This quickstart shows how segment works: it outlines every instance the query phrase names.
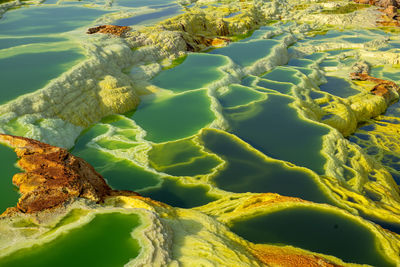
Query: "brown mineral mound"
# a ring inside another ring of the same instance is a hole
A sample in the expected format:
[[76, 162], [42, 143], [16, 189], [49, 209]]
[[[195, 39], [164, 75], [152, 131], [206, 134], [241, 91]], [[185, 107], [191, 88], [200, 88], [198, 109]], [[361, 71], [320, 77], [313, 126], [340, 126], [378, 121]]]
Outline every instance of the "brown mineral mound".
[[384, 97], [388, 102], [392, 101], [394, 92], [399, 92], [400, 90], [399, 86], [395, 83], [394, 82], [378, 78], [373, 77], [366, 73], [351, 73], [350, 76], [352, 80], [370, 81], [371, 82], [376, 83], [376, 85], [369, 91], [373, 94]]
[[96, 27], [90, 28], [87, 30], [87, 34], [101, 33], [106, 34], [110, 34], [121, 37], [122, 36], [131, 29], [127, 26], [108, 25], [102, 25]]
[[276, 266], [299, 267], [337, 267], [341, 266], [334, 263], [322, 257], [317, 256], [310, 253], [306, 253], [302, 251], [298, 251], [297, 249], [288, 247], [282, 248], [274, 246], [268, 245], [258, 244], [253, 246], [253, 253], [257, 258], [268, 266]]
[[378, 23], [383, 26], [400, 26], [399, 20], [400, 18], [399, 14], [397, 9], [400, 8], [400, 0], [354, 0], [354, 2], [361, 4], [366, 4], [373, 5], [383, 8], [379, 11], [382, 11], [384, 15], [383, 15], [381, 19]]
[[17, 164], [22, 169], [27, 172], [15, 174], [12, 180], [15, 185], [18, 186], [22, 195], [19, 200], [16, 208], [8, 209], [5, 213], [20, 211], [27, 213], [31, 213], [54, 208], [78, 198], [85, 198], [97, 202], [102, 202], [106, 197], [118, 194], [127, 195], [137, 195], [137, 193], [125, 191], [113, 191], [107, 184], [101, 175], [96, 172], [92, 166], [82, 159], [74, 156], [65, 149], [42, 143], [38, 141], [26, 138], [8, 135], [0, 134], [0, 142], [5, 143], [13, 147], [17, 155], [20, 159]]

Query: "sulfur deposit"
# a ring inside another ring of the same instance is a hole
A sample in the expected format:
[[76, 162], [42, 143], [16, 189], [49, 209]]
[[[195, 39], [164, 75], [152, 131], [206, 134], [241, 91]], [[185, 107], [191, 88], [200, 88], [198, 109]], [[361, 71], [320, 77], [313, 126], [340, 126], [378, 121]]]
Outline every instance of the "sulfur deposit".
[[8, 2], [0, 5], [0, 78], [3, 90], [0, 99], [0, 167], [5, 171], [0, 183], [0, 202], [16, 204], [4, 206], [0, 220], [0, 266], [22, 266], [28, 262], [33, 266], [194, 266], [400, 266], [400, 163], [399, 126], [400, 46], [397, 1], [308, 1], [276, 0], [214, 1], [210, 0], [82, 1], [47, 0], [42, 2]]

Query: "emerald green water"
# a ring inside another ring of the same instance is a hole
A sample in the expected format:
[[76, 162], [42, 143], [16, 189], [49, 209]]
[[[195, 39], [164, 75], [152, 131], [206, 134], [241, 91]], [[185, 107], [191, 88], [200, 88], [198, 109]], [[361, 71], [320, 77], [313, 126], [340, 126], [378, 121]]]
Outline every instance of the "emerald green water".
[[242, 79], [241, 84], [241, 85], [246, 86], [254, 86], [254, 85], [258, 79], [258, 77], [257, 76], [249, 75], [247, 76], [246, 77]]
[[57, 42], [68, 41], [68, 39], [59, 37], [24, 37], [20, 38], [0, 38], [0, 49], [4, 49], [16, 46], [26, 45], [38, 43], [44, 43]]
[[271, 53], [273, 47], [280, 45], [279, 41], [268, 39], [270, 40], [260, 40], [245, 42], [239, 42], [233, 43], [226, 47], [214, 50], [209, 54], [219, 54], [224, 55], [229, 57], [236, 63], [242, 66], [249, 66], [253, 64], [257, 61], [267, 56]]
[[0, 259], [0, 265], [5, 267], [18, 266], [38, 266], [96, 266], [100, 267], [119, 266], [123, 266], [131, 260], [138, 256], [141, 248], [137, 240], [132, 238], [131, 232], [141, 224], [139, 216], [134, 214], [109, 213], [111, 214], [98, 214], [92, 221], [81, 227], [73, 229], [54, 240], [44, 245], [37, 245], [27, 249], [22, 249], [14, 253], [7, 257]]
[[175, 2], [174, 0], [116, 0], [113, 2], [118, 4], [118, 5], [130, 7], [141, 7], [148, 6], [163, 5]]
[[290, 94], [292, 90], [293, 84], [284, 82], [278, 82], [265, 79], [259, 79], [259, 80], [255, 85], [263, 88], [268, 89], [274, 90], [281, 93], [286, 94]]
[[294, 59], [290, 59], [287, 65], [291, 66], [304, 67], [311, 67], [311, 66], [316, 63], [312, 60], [308, 59], [304, 59], [292, 58]]
[[218, 188], [228, 191], [238, 193], [253, 192], [257, 193], [272, 192], [287, 196], [299, 197], [311, 201], [323, 203], [332, 203], [329, 199], [317, 185], [310, 174], [278, 162], [271, 161], [267, 161], [238, 143], [229, 135], [210, 129], [202, 131], [201, 139], [207, 149], [221, 157], [227, 162], [227, 166], [216, 175], [213, 180]]
[[4, 88], [0, 97], [0, 104], [11, 100], [23, 94], [29, 93], [41, 88], [48, 83], [49, 80], [57, 77], [77, 63], [79, 61], [85, 57], [78, 48], [71, 50], [52, 52], [30, 53], [26, 53], [4, 58], [0, 58], [0, 79], [2, 82], [2, 88]]
[[127, 190], [136, 191], [151, 186], [157, 185], [160, 181], [158, 175], [145, 170], [126, 159], [118, 158], [110, 154], [94, 148], [88, 147], [86, 149], [78, 151], [73, 151], [73, 154], [84, 159], [95, 168], [95, 170], [101, 174], [112, 188], [118, 190]]
[[227, 108], [247, 104], [255, 100], [258, 100], [262, 98], [262, 94], [258, 93], [258, 92], [251, 88], [236, 84], [233, 84], [229, 86], [229, 91], [226, 93], [218, 97], [218, 99], [223, 107]]
[[26, 7], [19, 9], [9, 11], [5, 13], [0, 21], [0, 31], [1, 35], [20, 36], [27, 35], [25, 36], [55, 34], [70, 31], [88, 24], [100, 16], [109, 12], [107, 11], [97, 9], [80, 7], [58, 7], [41, 6], [37, 7]]
[[202, 128], [210, 124], [215, 118], [214, 114], [211, 110], [211, 101], [207, 95], [207, 91], [203, 90], [199, 90], [166, 98], [161, 101], [151, 99], [147, 100], [143, 100], [139, 107], [131, 117], [133, 120], [147, 132], [146, 139], [155, 142], [162, 142], [174, 140], [187, 137], [196, 133]]
[[210, 190], [206, 186], [198, 185], [185, 185], [178, 182], [177, 180], [165, 178], [162, 183], [161, 188], [150, 189], [138, 192], [143, 196], [148, 197], [166, 203], [175, 207], [186, 208], [191, 208], [203, 205], [216, 200], [216, 198], [206, 194]]
[[373, 233], [363, 226], [356, 222], [351, 220], [336, 212], [330, 212], [304, 207], [293, 207], [248, 219], [235, 221], [230, 227], [232, 231], [252, 242], [257, 243], [282, 244], [291, 245], [312, 251], [335, 256], [340, 258], [346, 262], [350, 262], [362, 264], [368, 264], [381, 267], [395, 265], [389, 263], [381, 254], [375, 244], [376, 238]]
[[294, 100], [285, 96], [269, 94], [267, 100], [256, 102], [248, 106], [233, 109], [225, 110], [224, 113], [230, 125], [230, 132], [236, 135], [251, 145], [265, 154], [274, 158], [291, 162], [299, 166], [303, 166], [311, 169], [320, 174], [324, 173], [324, 165], [326, 160], [321, 153], [322, 145], [322, 137], [330, 132], [328, 128], [300, 119], [295, 109], [288, 105]]
[[17, 173], [22, 171], [16, 167], [15, 164], [17, 160], [17, 157], [15, 153], [11, 148], [4, 145], [0, 144], [0, 167], [2, 171], [2, 174], [0, 178], [0, 214], [4, 212], [8, 207], [12, 207], [16, 205], [18, 201], [19, 195], [17, 188], [13, 185], [12, 181], [12, 177]]
[[155, 77], [152, 81], [153, 84], [165, 89], [171, 90], [175, 92], [179, 92], [203, 88], [210, 84], [219, 80], [223, 77], [224, 73], [218, 69], [226, 65], [227, 65], [229, 61], [226, 57], [218, 55], [202, 54], [189, 54], [183, 63], [171, 69], [165, 70]]
[[188, 176], [205, 175], [211, 173], [215, 167], [216, 167], [222, 162], [215, 156], [201, 151], [199, 146], [197, 146], [190, 140], [178, 140], [180, 141], [153, 145], [153, 149], [148, 152], [149, 163], [151, 167], [160, 172], [166, 173], [173, 176]]
[[283, 67], [278, 67], [273, 70], [262, 76], [261, 77], [261, 78], [279, 82], [283, 82], [290, 83], [297, 85], [297, 84], [301, 83], [301, 78], [297, 77], [298, 73], [297, 71], [291, 68]]
[[351, 84], [346, 80], [341, 78], [329, 76], [326, 76], [327, 82], [326, 84], [320, 85], [320, 89], [323, 91], [330, 93], [330, 94], [345, 98], [351, 96], [358, 94], [360, 91], [353, 89]]
[[[100, 173], [105, 178], [107, 182], [113, 189], [122, 190], [130, 190], [134, 191], [148, 187], [157, 185], [160, 181], [159, 176], [146, 170], [126, 159], [116, 157], [111, 154], [94, 147], [88, 144], [92, 139], [105, 133], [109, 130], [106, 124], [97, 124], [81, 134], [71, 152], [74, 155], [82, 158], [94, 167], [96, 171]], [[108, 149], [114, 149], [129, 148], [134, 146], [126, 143], [113, 143], [116, 141], [113, 141]], [[107, 139], [101, 139], [98, 142], [100, 146], [107, 144]], [[102, 142], [101, 140], [106, 140]]]

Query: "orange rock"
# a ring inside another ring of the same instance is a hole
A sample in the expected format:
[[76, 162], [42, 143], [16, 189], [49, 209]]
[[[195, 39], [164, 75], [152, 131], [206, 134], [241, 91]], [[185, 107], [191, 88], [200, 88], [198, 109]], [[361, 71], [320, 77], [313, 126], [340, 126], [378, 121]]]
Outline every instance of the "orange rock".
[[394, 6], [390, 6], [388, 7], [383, 11], [390, 19], [394, 19], [397, 15], [397, 8]]
[[370, 81], [376, 83], [376, 85], [372, 88], [370, 92], [373, 94], [383, 97], [388, 101], [386, 102], [390, 102], [393, 100], [394, 96], [394, 92], [398, 92], [400, 91], [400, 87], [395, 83], [394, 82], [378, 78], [373, 77], [366, 73], [351, 73], [350, 76], [352, 80]]
[[[48, 145], [32, 139], [8, 135], [0, 134], [0, 142], [5, 143], [13, 147], [19, 158], [18, 166], [27, 172], [14, 175], [13, 179], [13, 183], [20, 188], [21, 197], [18, 202], [17, 206], [18, 210], [27, 213], [31, 213], [51, 209], [72, 201], [78, 198], [85, 198], [97, 202], [102, 202], [107, 196], [116, 195], [119, 191], [112, 190], [107, 184], [101, 175], [96, 172], [92, 166], [82, 159], [71, 154], [65, 149]], [[137, 193], [124, 191], [122, 195], [138, 195]], [[11, 212], [16, 209], [10, 209]]]
[[110, 34], [121, 37], [122, 36], [131, 29], [127, 26], [108, 25], [102, 25], [96, 27], [90, 28], [87, 30], [87, 34], [101, 33], [106, 34]]
[[340, 265], [335, 264], [321, 257], [315, 256], [311, 254], [301, 253], [300, 252], [288, 247], [282, 247], [282, 248], [274, 246], [259, 244], [253, 246], [252, 251], [253, 255], [255, 256], [262, 262], [268, 266], [274, 266], [297, 267], [339, 267]]

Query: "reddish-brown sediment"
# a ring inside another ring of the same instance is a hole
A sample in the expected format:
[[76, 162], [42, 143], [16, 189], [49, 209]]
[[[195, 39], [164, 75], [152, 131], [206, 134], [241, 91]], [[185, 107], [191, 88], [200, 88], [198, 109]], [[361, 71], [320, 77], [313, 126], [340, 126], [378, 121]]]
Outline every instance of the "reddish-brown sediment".
[[377, 21], [379, 25], [386, 26], [400, 26], [400, 21], [399, 23], [400, 17], [397, 10], [399, 7], [400, 9], [400, 1], [398, 0], [354, 0], [355, 3], [364, 4], [374, 5], [382, 8], [380, 10], [383, 14], [379, 21]]
[[96, 27], [90, 28], [87, 30], [87, 34], [101, 33], [106, 34], [110, 34], [121, 37], [122, 36], [131, 29], [130, 27], [126, 26], [108, 25], [102, 25]]
[[295, 249], [289, 247], [285, 247], [281, 248], [275, 246], [258, 244], [252, 247], [252, 253], [262, 262], [268, 266], [275, 266], [298, 267], [337, 267], [341, 266], [331, 262], [324, 258], [303, 252], [298, 251]]
[[370, 91], [373, 94], [383, 97], [388, 101], [392, 101], [394, 93], [395, 92], [399, 92], [400, 90], [399, 86], [395, 83], [394, 82], [378, 78], [373, 77], [366, 73], [351, 73], [349, 77], [353, 80], [368, 81], [372, 82], [376, 84]]
[[103, 201], [107, 196], [120, 195], [138, 195], [137, 193], [126, 191], [113, 191], [107, 184], [101, 175], [96, 172], [92, 166], [82, 159], [71, 154], [65, 149], [42, 143], [38, 141], [26, 138], [8, 135], [0, 134], [0, 142], [7, 144], [13, 148], [19, 158], [17, 165], [26, 172], [15, 174], [11, 181], [18, 187], [22, 195], [19, 200], [16, 208], [10, 208], [5, 213], [11, 213], [16, 211], [20, 211], [26, 213], [32, 213], [54, 208], [70, 202], [78, 198], [85, 198], [98, 203]]

